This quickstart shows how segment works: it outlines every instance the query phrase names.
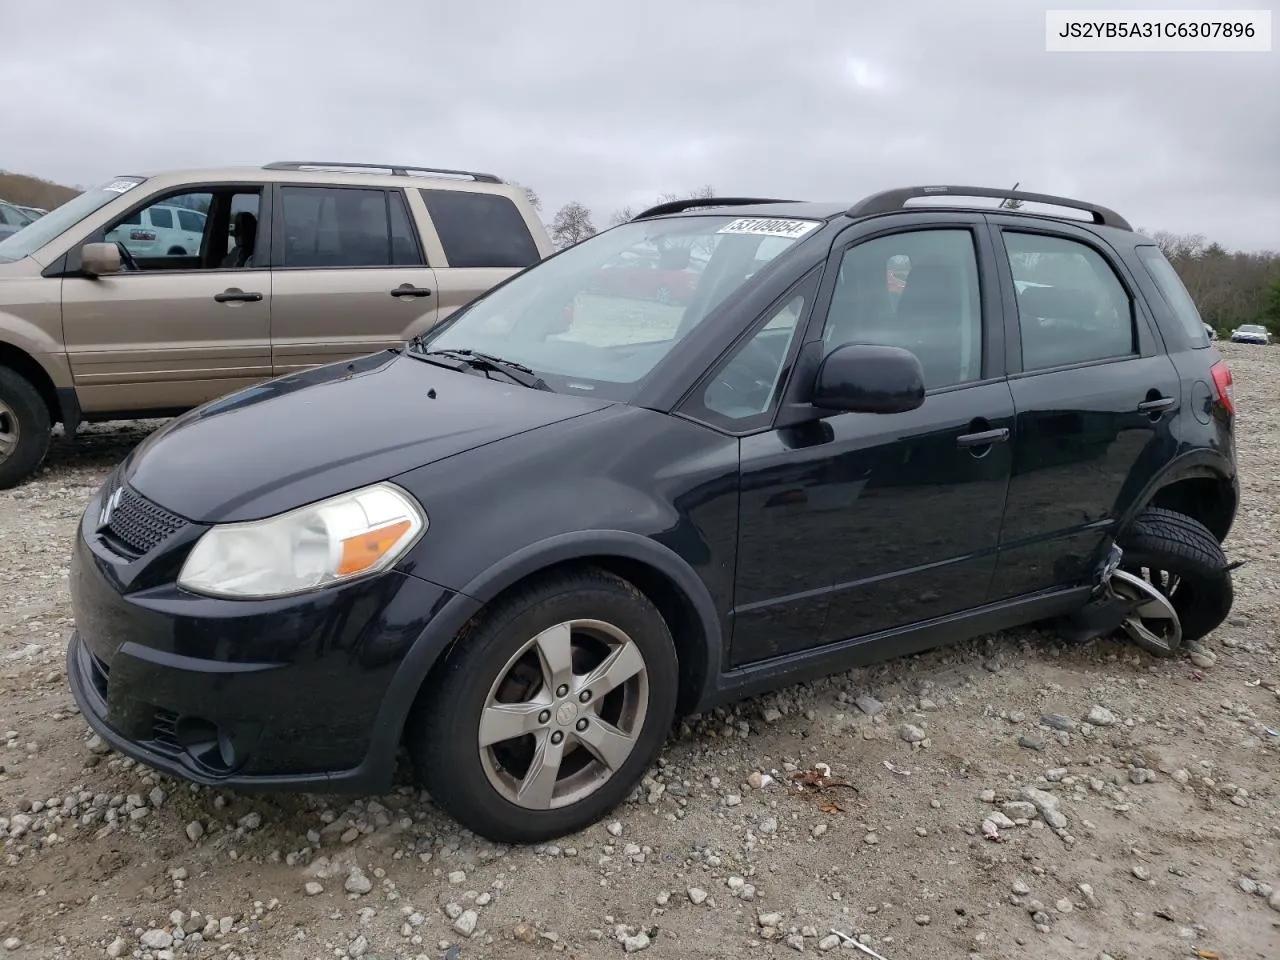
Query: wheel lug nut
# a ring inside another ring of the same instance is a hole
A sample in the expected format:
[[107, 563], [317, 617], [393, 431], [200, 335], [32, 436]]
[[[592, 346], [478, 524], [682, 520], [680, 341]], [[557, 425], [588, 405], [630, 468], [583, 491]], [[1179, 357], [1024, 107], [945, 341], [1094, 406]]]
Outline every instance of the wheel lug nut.
[[579, 695], [579, 699], [581, 703], [586, 703], [590, 700], [592, 695], [590, 690], [583, 690]]
[[556, 692], [557, 697], [563, 697], [567, 695], [569, 691], [568, 685], [560, 685]]
[[580, 732], [585, 731], [588, 726], [588, 721], [585, 717], [577, 721], [576, 725], [576, 729]]
[[538, 721], [543, 724], [549, 722], [552, 713], [548, 710], [542, 710], [538, 716]]
[[564, 735], [561, 731], [557, 731], [552, 733], [551, 738], [550, 737], [552, 743], [557, 745], [561, 743], [564, 739]]

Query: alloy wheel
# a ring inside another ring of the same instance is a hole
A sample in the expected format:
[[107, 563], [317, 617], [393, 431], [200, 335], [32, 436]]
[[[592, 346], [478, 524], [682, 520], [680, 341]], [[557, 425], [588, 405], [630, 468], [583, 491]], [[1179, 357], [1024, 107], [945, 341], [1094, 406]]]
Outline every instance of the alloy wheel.
[[490, 784], [507, 802], [532, 810], [549, 810], [576, 803], [595, 793], [627, 762], [643, 729], [649, 701], [648, 670], [641, 648], [620, 628], [600, 620], [576, 619], [555, 624], [530, 639], [503, 665], [488, 693], [476, 737], [484, 772]]
[[16, 450], [20, 437], [20, 427], [17, 415], [11, 406], [0, 400], [0, 461], [6, 460]]

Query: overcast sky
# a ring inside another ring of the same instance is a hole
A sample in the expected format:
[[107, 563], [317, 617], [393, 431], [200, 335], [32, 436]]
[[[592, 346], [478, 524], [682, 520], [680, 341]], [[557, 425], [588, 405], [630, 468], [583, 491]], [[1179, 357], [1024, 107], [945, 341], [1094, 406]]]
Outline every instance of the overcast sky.
[[[587, 203], [601, 227], [614, 209], [712, 183], [720, 194], [849, 201], [891, 185], [943, 182], [1005, 186], [1083, 197], [1117, 209], [1138, 227], [1204, 233], [1232, 248], [1280, 248], [1280, 52], [1240, 54], [1046, 54], [1044, 6], [1024, 0], [876, 2], [872, 0], [564, 0], [446, 3], [417, 0], [223, 0], [210, 3], [140, 0], [111, 5], [85, 0], [0, 0], [0, 167], [84, 186], [117, 174], [167, 167], [296, 159], [393, 161], [485, 170], [532, 186], [544, 200], [544, 220], [571, 198]], [[1152, 6], [1245, 7], [1276, 10], [1277, 0], [1228, 3], [1163, 1]], [[1139, 6], [1092, 0], [1094, 9]]]

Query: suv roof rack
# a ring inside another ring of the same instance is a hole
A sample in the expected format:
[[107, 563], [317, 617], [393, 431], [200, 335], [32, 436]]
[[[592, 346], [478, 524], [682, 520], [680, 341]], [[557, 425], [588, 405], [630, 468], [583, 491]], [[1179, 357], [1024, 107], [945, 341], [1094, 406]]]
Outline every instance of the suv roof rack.
[[346, 168], [360, 170], [386, 170], [396, 176], [407, 176], [412, 172], [445, 175], [459, 177], [468, 177], [478, 182], [497, 183], [503, 182], [500, 178], [492, 174], [472, 171], [417, 166], [355, 162], [297, 161], [277, 161], [265, 164], [263, 168], [269, 170], [301, 170], [305, 168]]
[[682, 212], [686, 210], [703, 207], [727, 206], [795, 202], [781, 199], [740, 197], [718, 198], [691, 198], [671, 201], [655, 205], [634, 216], [632, 221], [668, 214]]
[[908, 200], [920, 197], [948, 196], [1011, 199], [1078, 209], [1089, 213], [1094, 223], [1132, 232], [1130, 224], [1116, 212], [1106, 207], [1069, 198], [1009, 189], [947, 185], [943, 186], [916, 186], [891, 189], [867, 196], [849, 209], [846, 214], [852, 218], [899, 211], [905, 207]]

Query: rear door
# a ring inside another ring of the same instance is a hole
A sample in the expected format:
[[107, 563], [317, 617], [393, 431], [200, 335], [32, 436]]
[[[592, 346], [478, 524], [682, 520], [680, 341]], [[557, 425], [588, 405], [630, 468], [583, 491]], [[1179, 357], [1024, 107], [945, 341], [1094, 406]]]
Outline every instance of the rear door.
[[1184, 399], [1178, 372], [1166, 353], [1148, 309], [1121, 257], [1095, 233], [1069, 224], [993, 215], [990, 220], [1006, 304], [1010, 381], [1016, 412], [1013, 467], [991, 600], [1008, 598], [1088, 578], [1138, 476], [1147, 474], [1142, 462], [1166, 461], [1178, 446], [1170, 427]]
[[398, 345], [435, 322], [438, 298], [435, 272], [429, 267], [423, 245], [409, 211], [404, 191], [394, 188], [283, 183], [276, 186], [272, 238], [273, 311], [271, 333], [272, 366], [276, 375], [372, 353]]
[[422, 215], [434, 228], [434, 237], [428, 235], [428, 244], [438, 237], [439, 255], [432, 254], [439, 290], [437, 322], [520, 270], [539, 261], [541, 256], [528, 225], [516, 204], [507, 196], [459, 187], [446, 189], [422, 188], [415, 191]]

